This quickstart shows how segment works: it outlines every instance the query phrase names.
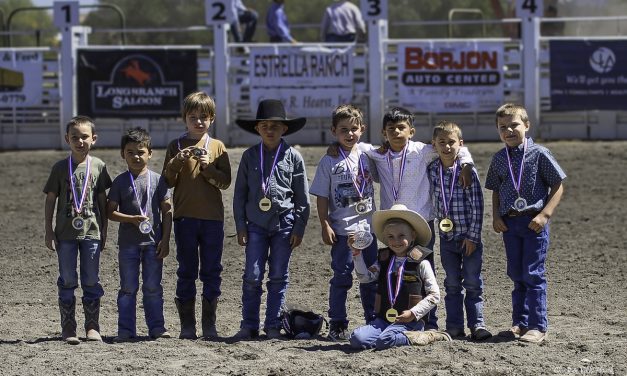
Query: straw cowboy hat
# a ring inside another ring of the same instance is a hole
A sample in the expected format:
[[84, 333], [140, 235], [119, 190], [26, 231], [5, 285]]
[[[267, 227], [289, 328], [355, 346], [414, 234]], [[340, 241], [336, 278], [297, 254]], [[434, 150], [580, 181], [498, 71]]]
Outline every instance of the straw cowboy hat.
[[416, 240], [419, 246], [426, 246], [430, 241], [432, 236], [430, 227], [423, 217], [417, 213], [408, 209], [404, 204], [395, 204], [388, 210], [381, 210], [374, 213], [372, 218], [373, 228], [377, 239], [388, 245], [383, 232], [385, 224], [389, 219], [401, 219], [407, 222], [412, 227], [416, 234]]
[[302, 117], [293, 119], [288, 119], [283, 104], [280, 100], [271, 99], [261, 100], [258, 106], [256, 119], [237, 119], [236, 124], [246, 131], [256, 134], [259, 134], [255, 129], [255, 127], [259, 122], [268, 120], [279, 121], [285, 124], [289, 128], [283, 135], [288, 135], [296, 132], [302, 128], [306, 122], [306, 118]]

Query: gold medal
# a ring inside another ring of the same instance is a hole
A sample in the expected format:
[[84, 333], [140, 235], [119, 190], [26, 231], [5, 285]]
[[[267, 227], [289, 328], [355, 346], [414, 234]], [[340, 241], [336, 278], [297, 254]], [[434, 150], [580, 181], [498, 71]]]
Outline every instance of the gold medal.
[[443, 218], [443, 219], [439, 221], [439, 229], [443, 232], [447, 233], [453, 230], [454, 226], [453, 222], [451, 219], [447, 218]]
[[260, 210], [266, 212], [270, 210], [271, 209], [272, 203], [270, 199], [266, 197], [263, 197], [259, 202], [259, 206]]
[[392, 323], [396, 321], [396, 319], [398, 316], [398, 312], [396, 309], [392, 308], [391, 308], [387, 310], [385, 316], [388, 322]]

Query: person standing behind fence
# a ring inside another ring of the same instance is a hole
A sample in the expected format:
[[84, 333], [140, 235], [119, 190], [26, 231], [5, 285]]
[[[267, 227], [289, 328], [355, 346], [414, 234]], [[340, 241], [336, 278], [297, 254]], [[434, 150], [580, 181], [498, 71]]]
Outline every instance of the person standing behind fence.
[[[236, 43], [242, 43], [240, 42], [248, 43], [252, 42], [252, 38], [255, 32], [258, 18], [258, 13], [253, 9], [245, 6], [241, 0], [234, 0], [232, 2], [236, 19], [231, 25], [231, 31], [233, 35], [233, 38]], [[242, 25], [244, 29], [242, 38], [242, 36], [240, 28]]]
[[328, 6], [325, 11], [321, 24], [321, 39], [326, 42], [353, 42], [357, 39], [357, 35], [364, 35], [366, 31], [365, 24], [359, 8], [348, 0], [334, 0], [334, 3]]
[[285, 0], [273, 0], [273, 2], [268, 9], [266, 17], [266, 26], [270, 42], [279, 43], [298, 43], [291, 35], [287, 16], [284, 10], [284, 4]]

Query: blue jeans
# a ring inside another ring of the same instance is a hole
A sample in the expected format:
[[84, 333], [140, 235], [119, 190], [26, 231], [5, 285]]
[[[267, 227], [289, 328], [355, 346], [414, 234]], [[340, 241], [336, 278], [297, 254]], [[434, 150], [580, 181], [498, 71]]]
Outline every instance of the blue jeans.
[[[332, 324], [336, 323], [345, 328], [348, 324], [346, 306], [347, 295], [353, 283], [353, 277], [352, 273], [354, 266], [352, 252], [347, 242], [348, 236], [336, 235], [337, 241], [332, 245], [331, 252], [331, 267], [333, 271], [333, 276], [330, 281], [329, 294], [329, 307], [328, 314]], [[374, 314], [374, 303], [377, 290], [377, 281], [364, 284], [360, 282], [360, 296], [366, 322], [369, 322]], [[377, 258], [378, 251], [376, 238], [373, 233], [374, 241], [370, 246], [361, 251], [367, 266], [374, 264]]]
[[503, 238], [507, 259], [507, 274], [514, 283], [514, 288], [512, 292], [512, 324], [531, 329], [535, 329], [545, 332], [548, 326], [547, 311], [547, 298], [546, 294], [547, 284], [545, 273], [545, 262], [549, 244], [549, 223], [545, 226], [541, 232], [537, 233], [527, 227], [532, 218], [528, 215], [518, 217], [502, 217], [509, 230], [503, 233]]
[[77, 257], [80, 257], [80, 282], [83, 293], [83, 300], [92, 301], [99, 299], [104, 295], [104, 291], [100, 283], [99, 278], [100, 240], [64, 240], [58, 242], [57, 252], [59, 268], [59, 276], [57, 282], [59, 299], [66, 304], [70, 304], [74, 299], [74, 291], [78, 286], [77, 261]]
[[126, 334], [132, 337], [136, 336], [136, 298], [139, 287], [139, 273], [141, 264], [143, 304], [146, 323], [151, 336], [165, 331], [163, 308], [163, 289], [161, 283], [162, 278], [163, 260], [157, 258], [156, 245], [144, 246], [139, 246], [120, 247], [118, 255], [120, 274], [120, 288], [117, 299], [118, 311], [118, 335]]
[[[253, 10], [249, 9], [244, 11], [239, 9], [237, 12], [237, 21], [231, 24], [231, 29], [233, 36], [234, 41], [237, 43], [243, 42], [248, 43], [252, 42], [252, 38], [255, 32], [258, 18], [258, 13]], [[244, 28], [243, 40], [240, 29], [241, 24]]]
[[260, 325], [260, 308], [262, 292], [262, 283], [264, 278], [267, 262], [268, 264], [267, 299], [264, 325], [265, 329], [276, 328], [281, 328], [280, 311], [281, 307], [284, 303], [289, 279], [289, 266], [292, 250], [290, 244], [290, 240], [292, 229], [291, 217], [280, 220], [280, 231], [268, 231], [253, 223], [247, 224], [248, 240], [245, 251], [245, 265], [243, 277], [242, 314], [241, 328], [258, 330]]
[[[440, 256], [442, 265], [446, 274], [444, 281], [446, 294], [445, 298], [446, 312], [446, 323], [447, 329], [462, 329], [464, 325], [464, 305], [466, 310], [468, 328], [485, 327], [483, 315], [483, 281], [481, 275], [483, 247], [482, 243], [478, 244], [475, 250], [470, 256], [466, 256], [462, 247], [464, 241], [446, 240], [440, 237]], [[465, 289], [465, 297], [463, 291]]]
[[419, 321], [415, 320], [409, 323], [390, 323], [379, 317], [378, 317], [368, 324], [357, 328], [351, 334], [349, 339], [351, 347], [358, 349], [368, 349], [375, 348], [379, 350], [387, 349], [392, 347], [405, 346], [410, 344], [403, 332], [408, 331], [419, 331], [423, 330], [423, 320]]
[[[434, 248], [435, 240], [434, 221], [432, 220], [428, 222], [432, 234], [430, 242], [425, 246], [434, 252], [425, 258], [430, 264], [432, 268], [435, 277], [437, 275], [436, 270], [434, 259], [435, 255], [435, 250]], [[426, 321], [425, 328], [426, 330], [433, 329], [438, 329], [437, 306], [430, 311], [425, 315], [424, 320]]]
[[203, 284], [203, 296], [210, 301], [220, 296], [222, 266], [221, 261], [223, 250], [224, 230], [222, 221], [197, 219], [193, 218], [183, 217], [174, 220], [174, 231], [177, 250], [177, 259], [178, 263], [177, 276], [176, 297], [183, 303], [196, 299], [196, 281], [199, 277]]

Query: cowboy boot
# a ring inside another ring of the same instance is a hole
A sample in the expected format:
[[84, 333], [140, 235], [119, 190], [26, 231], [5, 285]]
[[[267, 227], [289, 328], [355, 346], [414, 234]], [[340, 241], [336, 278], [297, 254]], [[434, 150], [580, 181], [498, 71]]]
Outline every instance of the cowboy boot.
[[65, 342], [72, 345], [76, 345], [81, 343], [76, 334], [76, 330], [77, 324], [75, 318], [75, 303], [76, 301], [74, 297], [71, 303], [64, 303], [59, 299], [59, 304], [61, 320], [62, 338]]
[[187, 302], [183, 302], [177, 298], [175, 298], [175, 302], [179, 315], [181, 325], [181, 329], [179, 339], [190, 339], [194, 340], [197, 339], [196, 330], [195, 305], [195, 298]]
[[427, 332], [419, 331], [406, 331], [402, 333], [407, 337], [410, 344], [414, 346], [422, 346], [438, 341], [450, 341], [452, 340], [449, 334], [445, 332], [441, 331], [425, 331]]
[[210, 301], [203, 296], [202, 305], [202, 334], [205, 339], [218, 337], [216, 326], [216, 314], [218, 299], [216, 298]]
[[100, 333], [99, 321], [100, 303], [100, 299], [90, 301], [83, 298], [82, 300], [85, 317], [85, 325], [86, 337], [88, 341], [102, 341]]

